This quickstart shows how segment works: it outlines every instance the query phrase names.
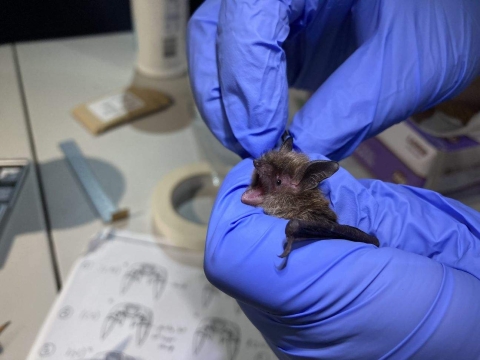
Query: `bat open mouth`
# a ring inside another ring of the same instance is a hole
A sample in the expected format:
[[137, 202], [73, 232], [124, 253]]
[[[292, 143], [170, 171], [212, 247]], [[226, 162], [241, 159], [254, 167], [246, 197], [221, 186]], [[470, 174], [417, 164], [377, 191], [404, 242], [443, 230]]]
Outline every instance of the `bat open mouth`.
[[260, 180], [259, 174], [255, 171], [253, 177], [251, 186], [247, 188], [247, 189], [242, 195], [241, 199], [242, 203], [252, 206], [259, 206], [263, 203], [265, 191]]
[[245, 204], [252, 206], [258, 206], [262, 204], [264, 199], [264, 192], [262, 187], [258, 186], [259, 187], [252, 188], [250, 187], [242, 194], [241, 201]]

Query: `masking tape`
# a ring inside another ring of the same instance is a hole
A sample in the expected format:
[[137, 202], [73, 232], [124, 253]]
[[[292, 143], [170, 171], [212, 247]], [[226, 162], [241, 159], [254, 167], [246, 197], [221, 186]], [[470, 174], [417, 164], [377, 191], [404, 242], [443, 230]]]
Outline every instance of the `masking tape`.
[[194, 250], [203, 251], [204, 249], [207, 229], [207, 225], [188, 220], [178, 213], [174, 206], [180, 202], [186, 200], [191, 197], [195, 197], [202, 187], [211, 189], [209, 193], [213, 197], [212, 203], [218, 190], [219, 184], [214, 185], [212, 167], [206, 163], [196, 163], [175, 170], [165, 176], [158, 184], [154, 192], [152, 209], [155, 226], [173, 245]]

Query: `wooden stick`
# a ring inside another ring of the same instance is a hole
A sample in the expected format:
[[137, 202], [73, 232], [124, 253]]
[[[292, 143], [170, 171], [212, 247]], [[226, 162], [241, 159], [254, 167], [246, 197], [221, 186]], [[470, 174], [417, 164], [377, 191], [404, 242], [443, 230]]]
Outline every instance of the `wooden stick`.
[[0, 335], [11, 323], [11, 321], [9, 321], [7, 322], [1, 326], [0, 327]]

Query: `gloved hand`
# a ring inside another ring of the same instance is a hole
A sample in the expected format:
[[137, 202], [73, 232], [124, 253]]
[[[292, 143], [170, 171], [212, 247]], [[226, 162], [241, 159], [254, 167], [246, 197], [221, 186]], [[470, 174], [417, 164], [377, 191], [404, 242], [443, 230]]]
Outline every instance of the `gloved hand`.
[[342, 224], [352, 225], [378, 237], [381, 247], [342, 240], [330, 240], [298, 242], [289, 257], [286, 267], [280, 270], [286, 220], [265, 215], [262, 210], [241, 203], [240, 197], [250, 182], [253, 167], [251, 159], [245, 159], [232, 170], [222, 185], [210, 220], [205, 253], [205, 274], [214, 285], [238, 300], [244, 312], [260, 331], [279, 359], [479, 359], [480, 353], [480, 215], [468, 207], [430, 191], [369, 180], [357, 181], [343, 168], [321, 184], [321, 188], [329, 199]]
[[272, 148], [284, 130], [287, 122], [288, 86], [317, 91], [295, 118], [290, 130], [299, 148], [306, 152], [317, 152], [338, 160], [350, 154], [361, 141], [406, 118], [414, 112], [424, 110], [460, 92], [480, 71], [480, 2], [476, 0], [346, 0], [265, 0], [259, 1], [207, 0], [194, 15], [189, 24], [188, 54], [190, 77], [197, 106], [211, 130], [224, 145], [241, 155], [257, 157], [263, 152]]
[[[371, 181], [357, 181], [342, 169], [321, 185], [342, 223], [355, 226], [378, 237], [382, 247], [337, 240], [309, 241], [292, 250], [286, 269], [280, 270], [286, 221], [265, 215], [262, 210], [243, 205], [239, 199], [248, 184], [253, 167], [250, 160], [245, 160], [229, 174], [221, 189], [210, 220], [205, 256], [205, 272], [212, 283], [239, 301], [245, 313], [260, 330], [280, 358], [316, 359], [320, 358], [357, 359], [395, 358], [470, 359], [480, 357], [480, 346], [477, 340], [480, 328], [480, 279], [479, 244], [480, 215], [467, 207], [429, 191]], [[348, 1], [322, 0], [259, 1], [207, 0], [197, 12], [189, 24], [189, 55], [190, 77], [199, 110], [214, 134], [228, 147], [243, 156], [256, 156], [272, 148], [284, 130], [287, 118], [287, 85], [317, 91], [297, 115], [291, 128], [296, 146], [310, 154], [319, 153], [338, 159], [348, 155], [360, 141], [405, 118], [413, 112], [423, 110], [459, 92], [480, 72], [480, 2], [473, 0], [370, 0]]]

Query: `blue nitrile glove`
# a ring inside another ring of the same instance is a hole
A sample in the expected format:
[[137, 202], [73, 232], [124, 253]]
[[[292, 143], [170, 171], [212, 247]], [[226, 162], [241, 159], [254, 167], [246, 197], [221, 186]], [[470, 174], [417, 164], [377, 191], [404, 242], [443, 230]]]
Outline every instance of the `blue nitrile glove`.
[[381, 247], [342, 240], [329, 240], [298, 242], [289, 256], [286, 268], [280, 270], [286, 220], [265, 215], [262, 210], [241, 203], [240, 197], [250, 183], [253, 167], [251, 159], [246, 159], [234, 168], [223, 183], [211, 216], [205, 253], [205, 274], [214, 285], [238, 300], [244, 312], [260, 331], [280, 359], [480, 359], [480, 214], [462, 204], [430, 191], [375, 181], [357, 181], [343, 168], [321, 184], [321, 188], [329, 199], [342, 224], [352, 225], [378, 237]]
[[[432, 192], [373, 181], [357, 181], [342, 169], [322, 185], [342, 223], [356, 226], [379, 237], [382, 247], [337, 240], [310, 241], [292, 250], [286, 269], [280, 270], [286, 221], [265, 215], [262, 210], [243, 205], [239, 199], [248, 184], [253, 167], [250, 160], [245, 160], [234, 169], [223, 184], [210, 221], [205, 257], [205, 271], [211, 282], [240, 301], [243, 310], [260, 330], [280, 358], [315, 359], [321, 358], [358, 359], [394, 358], [443, 359], [471, 359], [480, 357], [478, 337], [480, 326], [480, 281], [479, 242], [480, 214]], [[287, 116], [287, 85], [318, 91], [295, 119], [291, 130], [297, 146], [310, 153], [322, 153], [338, 159], [350, 153], [362, 139], [376, 133], [416, 111], [423, 110], [460, 91], [480, 70], [480, 2], [473, 0], [442, 0], [272, 1], [209, 0], [197, 11], [189, 26], [189, 53], [190, 75], [196, 101], [202, 115], [215, 135], [229, 148], [244, 156], [257, 156], [273, 147], [285, 127]]]
[[[417, 111], [424, 110], [461, 91], [480, 71], [480, 0], [284, 0], [207, 0], [194, 15], [189, 24], [188, 38], [189, 72], [196, 102], [203, 117], [212, 131], [222, 143], [242, 156], [258, 157], [261, 153], [272, 148], [284, 130], [287, 120], [287, 87], [291, 86], [316, 91], [306, 105], [296, 116], [290, 130], [296, 140], [296, 145], [306, 152], [317, 152], [338, 160], [348, 155], [364, 138], [372, 136]], [[342, 133], [332, 141], [331, 132]]]

